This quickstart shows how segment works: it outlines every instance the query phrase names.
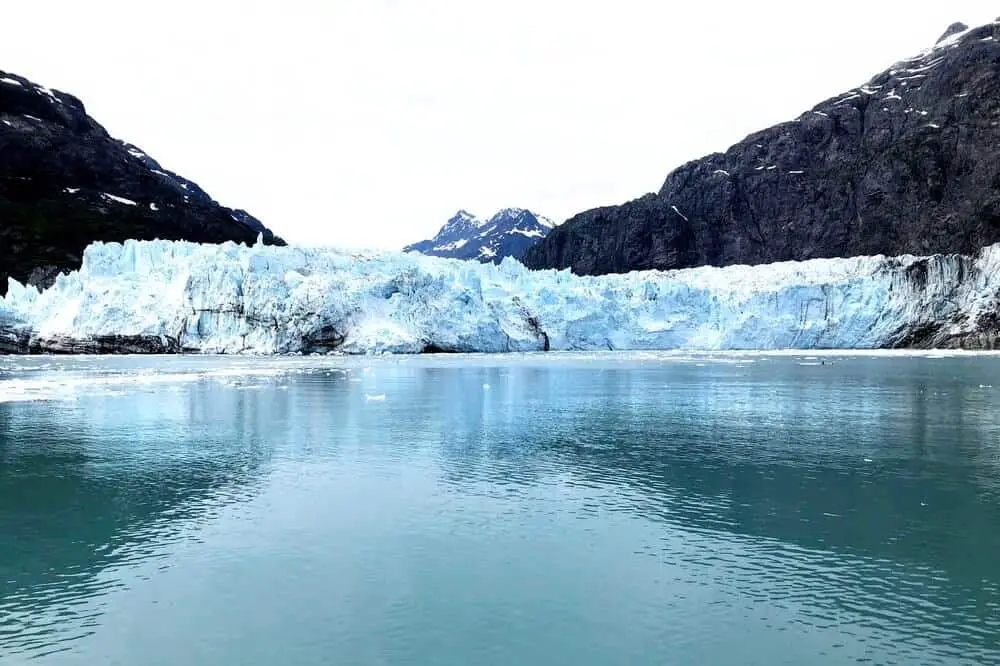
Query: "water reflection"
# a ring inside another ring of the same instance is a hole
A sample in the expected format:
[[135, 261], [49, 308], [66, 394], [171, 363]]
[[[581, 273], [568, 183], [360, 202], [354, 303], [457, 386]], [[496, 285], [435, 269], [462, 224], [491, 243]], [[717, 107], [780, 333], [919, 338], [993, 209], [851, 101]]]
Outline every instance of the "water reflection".
[[[124, 570], [140, 563], [170, 569], [183, 543], [205, 539], [216, 549], [229, 547], [204, 528], [224, 530], [242, 516], [253, 522], [261, 540], [278, 539], [282, 501], [292, 504], [298, 542], [276, 544], [268, 556], [286, 567], [307, 566], [311, 588], [346, 575], [353, 596], [322, 601], [329, 640], [349, 656], [426, 655], [428, 641], [504, 639], [515, 662], [548, 641], [564, 660], [587, 662], [589, 651], [636, 663], [655, 663], [656, 648], [683, 661], [741, 663], [739, 639], [766, 643], [775, 662], [800, 656], [930, 663], [982, 663], [1000, 656], [1000, 390], [991, 387], [1000, 359], [839, 359], [821, 367], [804, 358], [744, 357], [721, 362], [646, 362], [611, 358], [598, 362], [492, 359], [297, 360], [207, 375], [233, 361], [161, 361], [160, 371], [201, 373], [193, 380], [149, 384], [71, 401], [0, 403], [0, 657], [68, 650], [105, 628], [103, 599], [129, 586]], [[453, 616], [456, 601], [472, 595], [493, 624], [462, 624]], [[454, 663], [504, 661], [456, 650]], [[834, 655], [824, 643], [832, 633], [844, 643]], [[189, 589], [195, 607], [218, 603]], [[88, 657], [101, 658], [108, 644], [93, 643]], [[411, 557], [425, 568], [403, 571], [398, 568]], [[539, 634], [516, 633], [530, 618]], [[359, 575], [352, 558], [374, 562]], [[262, 648], [248, 636], [245, 658]], [[283, 630], [307, 632], [308, 620]], [[235, 604], [233, 625], [248, 611]]]
[[[0, 655], [59, 644], [65, 650], [67, 638], [86, 636], [100, 614], [100, 607], [80, 603], [116, 590], [122, 583], [102, 571], [160, 557], [168, 567], [170, 545], [185, 539], [226, 505], [245, 502], [259, 490], [276, 446], [291, 454], [316, 441], [315, 433], [333, 428], [334, 414], [326, 410], [294, 410], [297, 389], [279, 381], [235, 380], [171, 384], [111, 397], [84, 398], [76, 402], [0, 403]], [[325, 373], [325, 388], [335, 390], [340, 374]]]
[[[509, 376], [510, 391], [526, 391], [519, 414], [465, 428], [453, 421], [438, 431], [447, 479], [463, 488], [502, 494], [504, 485], [570, 483], [588, 487], [592, 502], [602, 510], [633, 512], [665, 525], [661, 556], [672, 559], [685, 550], [687, 564], [727, 576], [718, 582], [747, 595], [803, 603], [803, 622], [825, 626], [841, 613], [869, 619], [870, 625], [896, 638], [898, 629], [908, 625], [911, 638], [936, 641], [937, 649], [956, 657], [996, 654], [1000, 639], [1000, 571], [995, 563], [1000, 544], [1000, 477], [996, 476], [1000, 427], [999, 394], [983, 383], [993, 370], [967, 365], [948, 375], [928, 377], [927, 363], [909, 360], [841, 370], [775, 362], [712, 369], [684, 367], [547, 373], [537, 369]], [[466, 398], [476, 412], [495, 395], [480, 394]], [[748, 558], [745, 548], [748, 543], [765, 544], [764, 552]], [[689, 549], [700, 541], [712, 552], [693, 556]], [[556, 420], [548, 404], [563, 405]]]

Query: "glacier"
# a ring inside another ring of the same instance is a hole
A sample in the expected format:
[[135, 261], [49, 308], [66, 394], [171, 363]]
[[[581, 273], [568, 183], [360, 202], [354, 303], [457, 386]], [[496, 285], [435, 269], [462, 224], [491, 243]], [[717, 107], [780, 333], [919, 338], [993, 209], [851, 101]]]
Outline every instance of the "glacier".
[[6, 296], [0, 299], [0, 352], [173, 352], [245, 354], [327, 353], [511, 352], [553, 350], [618, 350], [861, 349], [905, 347], [993, 348], [996, 342], [1000, 285], [1000, 244], [989, 246], [974, 256], [950, 255], [824, 259], [753, 266], [708, 267], [599, 276], [575, 276], [567, 270], [530, 271], [510, 257], [495, 265], [395, 252], [368, 252], [234, 244], [210, 245], [158, 240], [90, 244], [78, 271], [62, 275], [44, 292], [10, 279]]

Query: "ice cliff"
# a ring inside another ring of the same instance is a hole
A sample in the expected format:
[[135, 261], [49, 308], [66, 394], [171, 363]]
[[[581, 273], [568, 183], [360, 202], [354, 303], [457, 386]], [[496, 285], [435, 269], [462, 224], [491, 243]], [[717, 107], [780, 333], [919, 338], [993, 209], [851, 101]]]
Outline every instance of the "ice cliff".
[[425, 351], [496, 352], [539, 350], [718, 349], [945, 347], [993, 348], [998, 337], [997, 314], [1000, 295], [1000, 245], [989, 246], [974, 256], [953, 255], [822, 259], [755, 266], [706, 267], [663, 272], [651, 271], [593, 277], [552, 270], [532, 272], [510, 258], [494, 265], [397, 253], [359, 254], [333, 250], [234, 244], [212, 245], [163, 241], [90, 244], [79, 271], [58, 277], [51, 288], [41, 291], [10, 280], [7, 297], [0, 299], [0, 351], [286, 353], [290, 352], [413, 353]]

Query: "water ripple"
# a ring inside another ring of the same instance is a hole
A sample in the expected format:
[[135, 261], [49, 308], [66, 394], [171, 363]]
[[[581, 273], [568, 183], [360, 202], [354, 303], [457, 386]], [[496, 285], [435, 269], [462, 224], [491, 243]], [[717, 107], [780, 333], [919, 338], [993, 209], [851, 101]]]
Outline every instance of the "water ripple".
[[994, 357], [839, 356], [824, 366], [797, 354], [677, 355], [637, 354], [401, 359], [0, 359], [0, 474], [0, 662], [11, 663], [326, 663], [333, 654], [345, 663], [871, 663], [1000, 664], [1000, 391], [990, 389], [1000, 361]]

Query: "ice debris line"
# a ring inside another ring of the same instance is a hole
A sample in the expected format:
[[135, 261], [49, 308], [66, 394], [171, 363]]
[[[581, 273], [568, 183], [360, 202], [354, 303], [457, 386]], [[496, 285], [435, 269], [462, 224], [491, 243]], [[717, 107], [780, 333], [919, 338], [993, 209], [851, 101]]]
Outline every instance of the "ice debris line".
[[982, 320], [995, 321], [1000, 283], [1000, 244], [988, 247], [975, 256], [822, 259], [757, 266], [706, 267], [664, 272], [652, 271], [584, 278], [565, 271], [530, 271], [511, 258], [493, 265], [399, 253], [353, 253], [335, 250], [158, 241], [95, 244], [86, 249], [80, 271], [61, 276], [43, 293], [10, 280], [7, 297], [0, 298], [0, 330], [40, 339], [83, 340], [100, 336], [131, 336], [162, 341], [168, 350], [217, 353], [293, 353], [297, 352], [412, 353], [427, 351], [486, 352], [565, 350], [875, 348], [914, 344], [920, 334], [938, 341], [975, 333]]

